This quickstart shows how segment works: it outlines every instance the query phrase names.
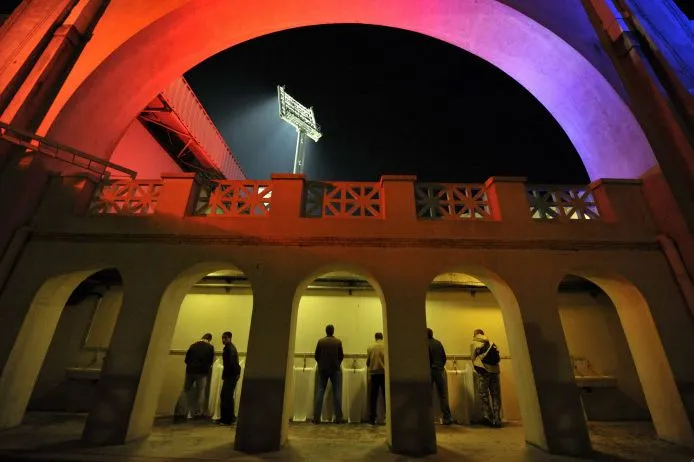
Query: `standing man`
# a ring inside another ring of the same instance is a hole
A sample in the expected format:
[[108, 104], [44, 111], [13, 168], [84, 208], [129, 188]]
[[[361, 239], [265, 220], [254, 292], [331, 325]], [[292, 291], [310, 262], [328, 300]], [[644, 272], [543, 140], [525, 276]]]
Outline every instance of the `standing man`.
[[500, 365], [500, 355], [497, 346], [486, 337], [482, 329], [476, 329], [473, 333], [472, 355], [471, 355], [480, 399], [482, 404], [485, 424], [495, 428], [501, 428]]
[[332, 386], [334, 411], [336, 423], [343, 423], [343, 417], [341, 403], [341, 364], [344, 358], [342, 342], [334, 336], [334, 326], [330, 324], [325, 327], [326, 336], [320, 339], [317, 344], [314, 356], [317, 366], [316, 389], [314, 408], [314, 424], [321, 424], [321, 416], [324, 394], [329, 379]]
[[223, 382], [220, 394], [220, 419], [216, 422], [221, 425], [231, 425], [236, 422], [234, 394], [236, 386], [240, 376], [241, 369], [237, 350], [232, 341], [232, 333], [227, 331], [222, 334], [222, 341], [224, 345], [222, 354], [223, 366], [222, 378]]
[[205, 407], [205, 398], [207, 390], [208, 377], [210, 376], [212, 365], [214, 361], [214, 348], [211, 344], [212, 336], [209, 332], [203, 335], [202, 339], [192, 344], [187, 351], [185, 356], [186, 372], [184, 386], [183, 390], [176, 405], [174, 413], [174, 423], [178, 423], [186, 420], [188, 413], [191, 412], [193, 418], [202, 418]]
[[447, 359], [444, 348], [441, 342], [433, 337], [433, 330], [427, 327], [427, 333], [429, 354], [431, 379], [436, 389], [440, 402], [440, 406], [443, 416], [443, 425], [452, 425], [452, 418], [448, 400], [446, 384], [444, 376], [445, 370], [445, 366]]
[[375, 342], [367, 350], [367, 368], [371, 384], [370, 396], [369, 419], [369, 424], [376, 425], [378, 396], [383, 395], [385, 404], [385, 348], [383, 340], [383, 335], [380, 331], [375, 334]]

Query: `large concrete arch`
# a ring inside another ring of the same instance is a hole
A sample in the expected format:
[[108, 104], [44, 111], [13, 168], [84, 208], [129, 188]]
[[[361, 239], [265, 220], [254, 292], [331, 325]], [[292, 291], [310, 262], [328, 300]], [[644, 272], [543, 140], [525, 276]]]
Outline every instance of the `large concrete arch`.
[[[629, 108], [602, 74], [577, 51], [556, 35], [524, 14], [495, 0], [423, 2], [419, 0], [386, 0], [376, 3], [366, 0], [355, 0], [349, 3], [319, 0], [303, 0], [299, 3], [276, 0], [249, 2], [238, 0], [191, 0], [163, 14], [160, 6], [137, 6], [132, 13], [125, 4], [113, 5], [115, 15], [137, 24], [136, 32], [117, 46], [112, 52], [102, 51], [78, 64], [79, 72], [84, 79], [63, 105], [70, 89], [63, 92], [40, 131], [59, 141], [97, 155], [108, 158], [127, 126], [151, 98], [173, 79], [203, 60], [233, 45], [265, 34], [296, 27], [335, 23], [364, 23], [394, 27], [422, 33], [454, 44], [495, 65], [531, 92], [553, 115], [572, 141], [582, 159], [591, 178], [632, 178], [640, 176], [656, 163], [651, 147]], [[102, 39], [98, 46], [111, 50], [110, 39]]]
[[567, 270], [567, 275], [579, 276], [592, 282], [602, 289], [612, 302], [615, 307], [631, 353], [656, 432], [661, 439], [679, 444], [694, 445], [694, 433], [688, 417], [687, 410], [677, 385], [677, 379], [670, 362], [648, 302], [637, 285], [625, 276], [609, 268], [602, 268], [597, 266], [585, 267]]
[[0, 428], [9, 428], [20, 424], [25, 412], [55, 331], [65, 306], [74, 290], [88, 277], [108, 267], [96, 266], [86, 269], [68, 272], [45, 279], [31, 301], [16, 340], [0, 377], [0, 394], [7, 403], [0, 412]]

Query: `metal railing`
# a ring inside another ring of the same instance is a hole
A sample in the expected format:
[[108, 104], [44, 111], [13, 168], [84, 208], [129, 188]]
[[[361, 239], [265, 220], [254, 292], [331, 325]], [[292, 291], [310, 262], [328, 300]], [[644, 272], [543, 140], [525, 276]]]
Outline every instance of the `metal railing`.
[[58, 143], [38, 135], [22, 130], [14, 128], [7, 124], [0, 122], [0, 139], [25, 148], [28, 151], [42, 155], [89, 171], [96, 174], [102, 179], [109, 176], [108, 170], [117, 171], [133, 179], [137, 176], [137, 172], [127, 168], [96, 157], [75, 149]]

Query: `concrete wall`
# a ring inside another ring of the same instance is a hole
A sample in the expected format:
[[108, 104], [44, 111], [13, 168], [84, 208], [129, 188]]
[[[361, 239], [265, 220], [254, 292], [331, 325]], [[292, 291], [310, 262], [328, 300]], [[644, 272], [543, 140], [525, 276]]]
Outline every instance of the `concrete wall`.
[[163, 172], [169, 172], [173, 173], [182, 171], [180, 167], [176, 164], [166, 150], [156, 141], [139, 120], [135, 119], [127, 130], [115, 149], [110, 161], [119, 165], [126, 166], [138, 173], [137, 177], [141, 179], [145, 179], [158, 177]]
[[[583, 388], [583, 400], [589, 420], [621, 420], [648, 419], [649, 415], [627, 343], [614, 307], [604, 294], [597, 296], [586, 293], [562, 293], [559, 300], [559, 308], [570, 354], [581, 361], [578, 374], [616, 377], [617, 386]], [[80, 377], [65, 372], [70, 367], [100, 368], [104, 353], [93, 349], [108, 347], [122, 297], [122, 289], [116, 288], [106, 292], [101, 305], [96, 309], [97, 297], [88, 297], [78, 305], [67, 306], [62, 315], [30, 404], [31, 409], [41, 410], [88, 411], [99, 372]], [[234, 343], [243, 357], [247, 351], [252, 311], [252, 294], [250, 289], [234, 288], [228, 294], [222, 289], [200, 289], [192, 290], [184, 299], [174, 332], [157, 409], [158, 414], [171, 415], [184, 380], [183, 352], [207, 331], [214, 335], [213, 344], [221, 352], [221, 332], [232, 330]], [[502, 351], [502, 388], [504, 417], [509, 420], [521, 420], [519, 404], [502, 312], [494, 296], [488, 291], [437, 290], [428, 292], [426, 309], [428, 325], [443, 343], [449, 356], [469, 356], [473, 328], [483, 328]], [[323, 336], [326, 323], [334, 324], [346, 354], [364, 355], [376, 331], [383, 331], [383, 311], [378, 295], [373, 291], [321, 290], [305, 291], [299, 305], [295, 346], [295, 364], [300, 367], [305, 360], [297, 354], [313, 352], [317, 339]], [[452, 357], [447, 366], [451, 369], [464, 367], [469, 360]], [[360, 368], [364, 363], [364, 357], [348, 361], [356, 361]], [[311, 368], [315, 361], [310, 357], [305, 363]]]

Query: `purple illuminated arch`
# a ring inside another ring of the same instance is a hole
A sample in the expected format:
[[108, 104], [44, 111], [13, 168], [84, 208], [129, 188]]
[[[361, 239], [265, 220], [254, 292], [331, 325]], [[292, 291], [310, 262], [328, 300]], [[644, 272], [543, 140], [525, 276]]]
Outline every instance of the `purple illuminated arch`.
[[302, 26], [336, 23], [361, 23], [388, 26], [422, 33], [456, 45], [495, 65], [526, 88], [548, 109], [571, 139], [591, 178], [637, 178], [657, 162], [643, 132], [628, 107], [606, 80], [582, 55], [553, 33], [521, 13], [494, 0], [354, 0], [344, 1], [322, 0], [190, 0], [178, 8], [144, 27], [101, 62], [95, 64], [93, 71], [67, 102], [48, 131], [48, 135], [85, 151], [108, 157], [131, 121], [152, 98], [173, 79], [207, 58], [233, 45], [269, 33]]

